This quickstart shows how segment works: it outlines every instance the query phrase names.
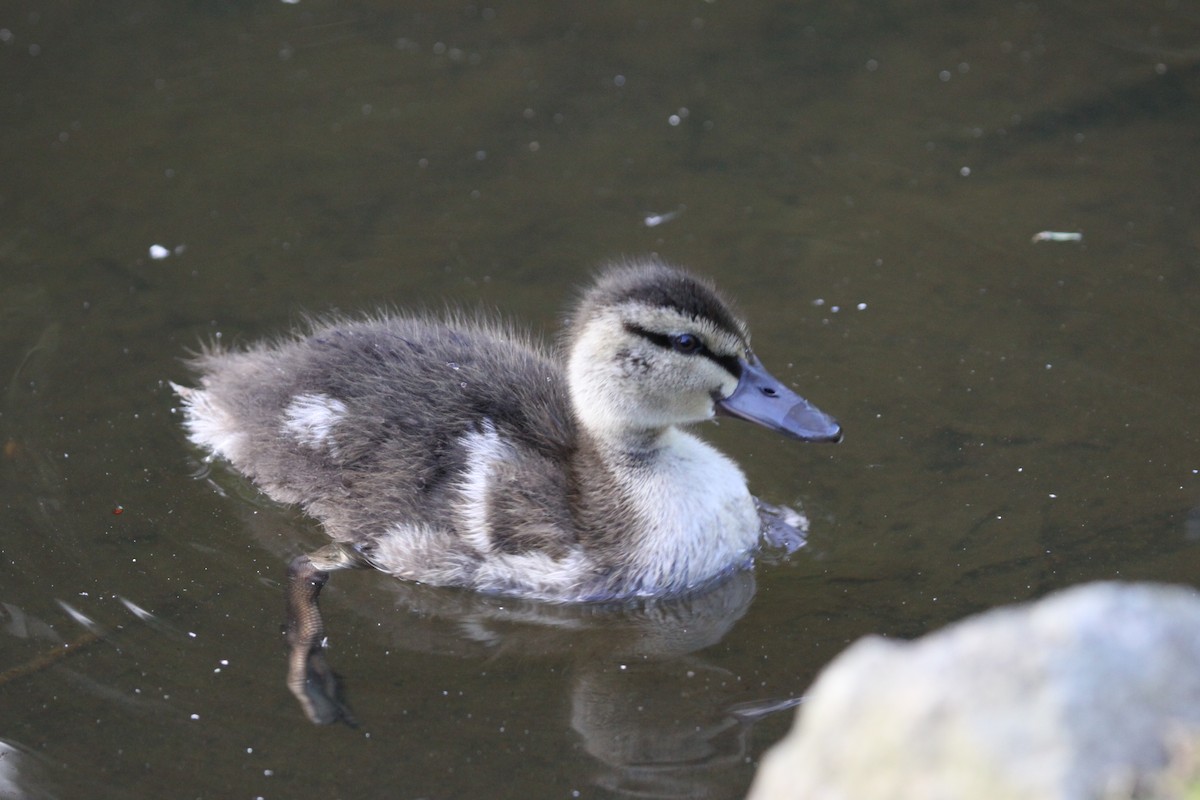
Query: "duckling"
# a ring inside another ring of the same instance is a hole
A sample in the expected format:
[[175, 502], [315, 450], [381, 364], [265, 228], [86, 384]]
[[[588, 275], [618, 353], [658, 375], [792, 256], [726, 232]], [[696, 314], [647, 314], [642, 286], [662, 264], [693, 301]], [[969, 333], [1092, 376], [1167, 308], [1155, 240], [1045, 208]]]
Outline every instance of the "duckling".
[[234, 351], [210, 348], [191, 361], [200, 376], [198, 388], [177, 387], [190, 441], [230, 463], [276, 501], [299, 505], [322, 524], [334, 543], [293, 561], [289, 574], [289, 639], [294, 650], [288, 681], [298, 696], [327, 678], [319, 657], [322, 629], [316, 599], [331, 569], [368, 566], [405, 580], [550, 601], [579, 602], [676, 595], [704, 586], [748, 565], [764, 531], [780, 524], [780, 510], [754, 500], [737, 465], [682, 427], [724, 414], [747, 420], [800, 440], [836, 442], [843, 436], [839, 424], [769, 374], [750, 349], [748, 328], [709, 282], [655, 259], [610, 266], [585, 290], [569, 317], [560, 354], [501, 322], [484, 318], [380, 315], [318, 322], [291, 338]]

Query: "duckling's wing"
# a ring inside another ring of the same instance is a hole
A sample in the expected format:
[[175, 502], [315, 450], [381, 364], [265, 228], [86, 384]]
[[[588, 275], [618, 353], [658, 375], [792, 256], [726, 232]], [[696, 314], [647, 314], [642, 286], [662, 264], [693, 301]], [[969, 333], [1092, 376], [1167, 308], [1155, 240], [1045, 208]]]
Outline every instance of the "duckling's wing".
[[300, 338], [238, 352], [207, 352], [193, 364], [201, 374], [201, 388], [183, 392], [192, 440], [227, 459], [277, 501], [301, 504], [339, 540], [362, 541], [395, 524], [451, 526], [473, 456], [470, 444], [490, 430], [519, 456], [565, 463], [575, 435], [562, 370], [545, 350], [510, 335], [502, 326], [482, 323], [451, 325], [436, 319], [387, 317], [329, 323]]

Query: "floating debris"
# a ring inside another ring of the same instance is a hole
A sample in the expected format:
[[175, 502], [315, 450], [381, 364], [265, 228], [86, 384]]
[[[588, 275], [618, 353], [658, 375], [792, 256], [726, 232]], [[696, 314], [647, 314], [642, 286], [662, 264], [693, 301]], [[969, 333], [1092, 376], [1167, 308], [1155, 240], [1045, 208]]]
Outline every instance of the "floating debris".
[[653, 212], [646, 214], [643, 220], [644, 225], [651, 228], [664, 224], [673, 220], [682, 214], [686, 207], [681, 205], [680, 207], [673, 211], [658, 213]]
[[1058, 242], [1080, 242], [1083, 238], [1082, 232], [1072, 232], [1048, 231], [1037, 232], [1030, 240], [1034, 243], [1045, 241]]
[[149, 255], [152, 260], [162, 260], [174, 255], [181, 255], [188, 247], [184, 244], [176, 245], [173, 249], [160, 244], [156, 243], [150, 246], [148, 250]]

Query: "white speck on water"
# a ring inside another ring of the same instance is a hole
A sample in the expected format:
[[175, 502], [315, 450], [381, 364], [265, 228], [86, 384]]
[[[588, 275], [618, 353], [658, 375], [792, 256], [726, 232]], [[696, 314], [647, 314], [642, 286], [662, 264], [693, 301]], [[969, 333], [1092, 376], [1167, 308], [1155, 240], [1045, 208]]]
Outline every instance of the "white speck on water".
[[190, 715], [190, 719], [193, 720], [198, 720], [200, 719], [200, 715], [196, 713], [194, 713]]
[[1035, 243], [1046, 241], [1053, 242], [1081, 242], [1083, 238], [1083, 233], [1076, 231], [1058, 231], [1044, 230], [1033, 235], [1030, 242]]
[[643, 224], [647, 227], [656, 227], [671, 221], [675, 219], [683, 213], [685, 206], [681, 206], [673, 211], [659, 213], [655, 212], [651, 212], [645, 215], [643, 219]]
[[861, 302], [856, 305], [856, 309], [860, 311], [864, 311], [867, 307], [867, 303], [863, 302]]
[[971, 168], [968, 166], [964, 166], [960, 168], [959, 173], [962, 177], [969, 177], [971, 173]]
[[152, 244], [149, 248], [149, 255], [151, 259], [158, 260], [164, 259], [171, 255], [170, 249], [160, 244]]

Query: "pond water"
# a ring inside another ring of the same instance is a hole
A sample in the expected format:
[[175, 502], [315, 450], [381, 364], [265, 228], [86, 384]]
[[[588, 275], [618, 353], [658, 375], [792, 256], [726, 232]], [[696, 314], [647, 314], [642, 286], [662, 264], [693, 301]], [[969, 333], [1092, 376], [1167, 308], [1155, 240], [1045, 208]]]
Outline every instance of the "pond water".
[[[1096, 578], [1200, 583], [1200, 18], [1182, 2], [815, 4], [759, 0], [661, 3], [199, 2], [11, 3], [0, 12], [0, 503], [0, 797], [739, 797], [818, 670], [859, 635], [915, 636], [971, 613]], [[789, 557], [770, 556], [708, 597], [620, 612], [547, 608], [401, 585], [376, 573], [338, 573], [322, 596], [331, 650], [360, 727], [309, 725], [283, 684], [282, 587], [288, 558], [323, 541], [314, 523], [269, 501], [186, 444], [167, 381], [188, 379], [180, 358], [202, 341], [245, 342], [289, 328], [307, 312], [452, 305], [495, 307], [552, 336], [565, 299], [606, 259], [652, 252], [711, 276], [739, 301], [765, 364], [845, 425], [841, 446], [800, 445], [735, 422], [702, 431], [741, 463], [760, 497], [805, 508], [813, 523], [808, 546]], [[1080, 241], [1032, 241], [1040, 231], [1083, 233]]]

